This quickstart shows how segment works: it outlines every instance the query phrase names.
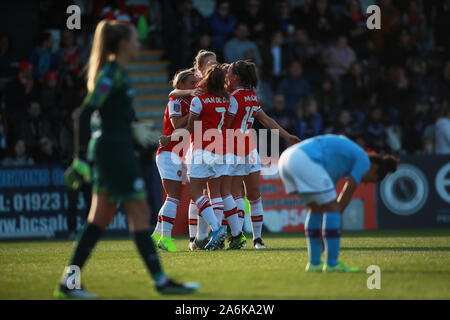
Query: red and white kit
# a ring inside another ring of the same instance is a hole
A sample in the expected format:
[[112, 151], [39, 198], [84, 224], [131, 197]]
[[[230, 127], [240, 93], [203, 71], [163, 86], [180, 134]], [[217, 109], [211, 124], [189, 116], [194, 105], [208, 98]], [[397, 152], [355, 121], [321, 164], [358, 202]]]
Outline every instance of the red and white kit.
[[[233, 156], [234, 156], [234, 165], [230, 165], [228, 175], [233, 176], [244, 176], [261, 170], [261, 164], [255, 141], [254, 136], [250, 130], [252, 128], [254, 121], [256, 115], [261, 109], [256, 93], [252, 90], [241, 88], [237, 88], [231, 95], [230, 102], [230, 106], [238, 110], [233, 121], [232, 128], [235, 132]], [[231, 143], [230, 138], [227, 143]]]
[[[229, 100], [222, 97], [217, 97], [211, 94], [205, 94], [201, 96], [195, 97], [191, 100], [190, 112], [199, 117], [197, 121], [201, 121], [201, 130], [196, 129], [200, 124], [194, 125], [194, 130], [191, 134], [191, 156], [185, 161], [188, 165], [188, 173], [191, 178], [216, 178], [221, 176], [227, 174], [227, 166], [225, 162], [224, 155], [226, 141], [225, 136], [226, 131], [224, 126], [227, 113], [234, 116], [237, 110], [230, 107]], [[220, 144], [216, 140], [216, 136], [220, 136], [222, 140]]]
[[[186, 170], [186, 167], [184, 163], [185, 152], [188, 147], [188, 141], [181, 140], [179, 141], [171, 141], [166, 147], [159, 147], [156, 156], [156, 162], [161, 178], [176, 181], [182, 181], [182, 177]], [[170, 119], [173, 117], [183, 117], [189, 113], [190, 105], [190, 98], [171, 98], [168, 103], [165, 112], [163, 126], [163, 132], [165, 136], [169, 136], [175, 131]], [[176, 147], [180, 151], [176, 153], [172, 151]]]

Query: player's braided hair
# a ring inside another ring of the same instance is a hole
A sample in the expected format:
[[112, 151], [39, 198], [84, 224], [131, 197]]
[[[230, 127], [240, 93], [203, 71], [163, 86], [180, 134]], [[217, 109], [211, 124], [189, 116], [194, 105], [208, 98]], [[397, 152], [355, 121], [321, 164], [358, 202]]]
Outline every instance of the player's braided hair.
[[231, 69], [234, 74], [238, 75], [241, 86], [248, 89], [253, 89], [257, 87], [258, 83], [258, 79], [256, 70], [256, 66], [253, 62], [246, 60], [247, 61], [240, 60], [235, 62], [230, 65]]
[[391, 155], [381, 155], [373, 153], [374, 154], [369, 154], [369, 158], [371, 163], [376, 163], [378, 166], [377, 172], [376, 172], [378, 177], [380, 181], [384, 179], [387, 174], [395, 172], [397, 168], [400, 161], [401, 160], [396, 157]]
[[229, 95], [225, 87], [225, 73], [220, 64], [216, 63], [208, 67], [206, 74], [204, 78], [197, 86], [205, 88], [207, 92], [215, 96], [222, 97], [228, 99]]

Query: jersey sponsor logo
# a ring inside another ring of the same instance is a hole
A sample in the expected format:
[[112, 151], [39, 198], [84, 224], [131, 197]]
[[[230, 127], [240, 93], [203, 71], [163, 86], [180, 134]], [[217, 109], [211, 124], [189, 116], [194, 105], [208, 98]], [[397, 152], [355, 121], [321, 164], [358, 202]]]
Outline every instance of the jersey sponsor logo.
[[380, 185], [380, 196], [385, 206], [393, 213], [402, 216], [412, 215], [420, 211], [427, 201], [429, 193], [429, 187], [427, 179], [420, 169], [410, 164], [400, 164], [397, 171], [387, 176]]

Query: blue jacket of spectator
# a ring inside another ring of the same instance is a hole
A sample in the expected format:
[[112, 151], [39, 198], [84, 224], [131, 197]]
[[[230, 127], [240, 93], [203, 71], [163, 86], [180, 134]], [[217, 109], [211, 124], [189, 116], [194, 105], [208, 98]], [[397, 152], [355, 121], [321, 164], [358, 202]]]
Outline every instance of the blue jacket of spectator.
[[302, 77], [296, 78], [290, 77], [292, 76], [288, 76], [281, 80], [278, 86], [277, 91], [278, 93], [282, 93], [286, 99], [286, 107], [291, 110], [294, 109], [301, 98], [305, 98], [310, 96], [310, 88], [309, 83]]
[[237, 18], [233, 15], [229, 14], [225, 20], [215, 11], [208, 19], [208, 23], [210, 32], [212, 36], [212, 45], [213, 47], [221, 49], [226, 41], [229, 35], [232, 34], [237, 23]]

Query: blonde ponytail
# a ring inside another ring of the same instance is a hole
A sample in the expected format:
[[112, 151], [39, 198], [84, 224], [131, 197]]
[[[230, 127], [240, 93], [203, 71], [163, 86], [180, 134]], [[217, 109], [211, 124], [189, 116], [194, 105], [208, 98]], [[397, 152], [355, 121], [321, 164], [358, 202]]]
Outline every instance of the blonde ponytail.
[[106, 62], [109, 55], [112, 54], [116, 54], [119, 48], [119, 44], [121, 40], [128, 39], [130, 38], [132, 33], [130, 25], [122, 22], [116, 21], [101, 20], [98, 24], [96, 28], [89, 60], [87, 74], [87, 87], [89, 92], [94, 91], [97, 76], [99, 71]]

